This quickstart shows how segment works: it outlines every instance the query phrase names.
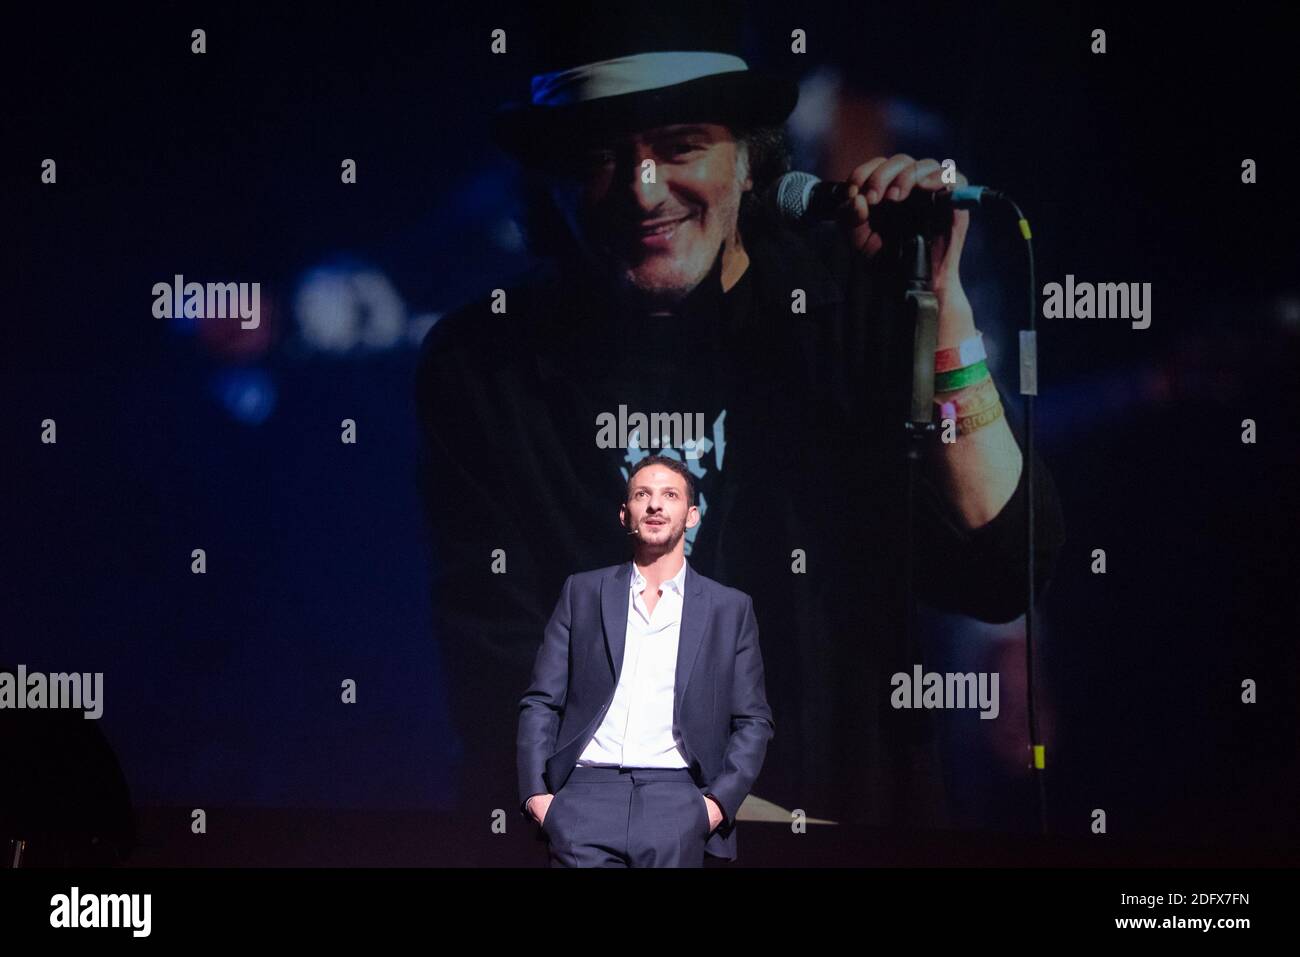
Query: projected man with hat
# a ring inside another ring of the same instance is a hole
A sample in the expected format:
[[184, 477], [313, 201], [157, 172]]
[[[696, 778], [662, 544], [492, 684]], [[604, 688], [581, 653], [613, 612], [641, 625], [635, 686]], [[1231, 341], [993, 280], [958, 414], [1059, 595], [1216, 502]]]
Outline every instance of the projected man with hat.
[[[486, 299], [444, 317], [427, 338], [418, 376], [426, 502], [435, 530], [440, 637], [466, 752], [465, 799], [470, 806], [509, 806], [513, 722], [556, 597], [569, 574], [626, 561], [626, 537], [611, 513], [639, 459], [658, 451], [684, 461], [696, 481], [700, 519], [685, 541], [692, 568], [753, 596], [776, 732], [745, 809], [728, 809], [723, 835], [749, 815], [785, 816], [793, 810], [846, 824], [943, 824], [944, 804], [927, 717], [889, 707], [889, 675], [919, 663], [904, 636], [902, 553], [905, 541], [902, 433], [912, 338], [894, 276], [868, 215], [876, 204], [946, 187], [937, 160], [871, 156], [840, 175], [858, 188], [839, 221], [794, 231], [766, 211], [759, 195], [789, 164], [782, 124], [799, 98], [794, 82], [752, 69], [738, 52], [736, 6], [723, 3], [702, 14], [592, 9], [581, 23], [551, 23], [529, 39], [540, 53], [529, 100], [497, 111], [493, 135], [525, 170], [527, 239], [543, 259], [535, 272], [507, 289], [504, 314]], [[983, 364], [979, 333], [957, 269], [970, 215], [961, 211], [932, 249], [933, 285], [940, 307], [937, 369], [965, 371], [936, 399], [959, 402], [957, 440], [930, 446], [916, 491], [915, 552], [918, 596], [933, 606], [993, 621], [1009, 621], [1024, 612], [1024, 487], [1021, 449]], [[615, 450], [596, 440], [599, 420], [630, 413], [703, 415], [707, 436], [676, 450], [646, 428]], [[1044, 586], [1063, 533], [1054, 487], [1040, 467], [1036, 498], [1040, 587]]]

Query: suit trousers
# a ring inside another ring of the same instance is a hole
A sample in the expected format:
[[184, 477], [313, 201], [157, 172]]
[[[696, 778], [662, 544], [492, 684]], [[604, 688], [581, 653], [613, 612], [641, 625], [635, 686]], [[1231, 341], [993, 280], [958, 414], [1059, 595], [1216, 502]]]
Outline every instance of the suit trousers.
[[554, 797], [540, 827], [547, 840], [551, 867], [703, 867], [706, 840], [711, 832], [706, 798], [687, 768], [633, 768], [577, 766]]

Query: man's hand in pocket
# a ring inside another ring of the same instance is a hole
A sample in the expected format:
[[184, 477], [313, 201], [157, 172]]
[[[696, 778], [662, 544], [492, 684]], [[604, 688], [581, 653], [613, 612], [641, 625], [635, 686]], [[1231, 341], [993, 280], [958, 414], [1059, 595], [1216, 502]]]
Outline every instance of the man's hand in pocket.
[[544, 824], [544, 819], [554, 798], [554, 794], [539, 794], [531, 797], [527, 803], [527, 807], [529, 811], [540, 826]]

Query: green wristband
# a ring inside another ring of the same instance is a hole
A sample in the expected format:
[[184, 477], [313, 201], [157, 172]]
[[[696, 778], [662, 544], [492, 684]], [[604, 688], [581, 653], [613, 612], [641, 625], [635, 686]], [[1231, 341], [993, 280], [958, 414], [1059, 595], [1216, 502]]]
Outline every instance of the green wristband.
[[943, 392], [957, 390], [982, 381], [990, 376], [985, 360], [980, 360], [972, 364], [946, 372], [936, 374], [934, 380], [934, 391]]

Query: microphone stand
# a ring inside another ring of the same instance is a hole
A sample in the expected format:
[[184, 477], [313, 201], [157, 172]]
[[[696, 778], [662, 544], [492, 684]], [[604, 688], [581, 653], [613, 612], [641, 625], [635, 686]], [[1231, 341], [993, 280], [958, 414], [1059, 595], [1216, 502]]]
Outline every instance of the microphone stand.
[[905, 450], [907, 469], [907, 493], [906, 497], [907, 541], [905, 564], [905, 597], [907, 604], [906, 649], [913, 657], [918, 652], [916, 632], [914, 538], [915, 480], [926, 441], [937, 430], [933, 421], [934, 367], [938, 336], [938, 301], [930, 286], [931, 273], [928, 241], [918, 232], [903, 242], [902, 255], [907, 272], [904, 299], [913, 334], [911, 389], [908, 418], [903, 425], [908, 437]]
[[[903, 424], [907, 437], [905, 446], [906, 474], [906, 537], [904, 565], [904, 590], [905, 612], [904, 648], [908, 664], [921, 662], [915, 588], [915, 491], [920, 462], [927, 442], [936, 432], [933, 409], [935, 355], [937, 348], [939, 307], [937, 297], [930, 289], [931, 271], [929, 242], [923, 232], [914, 232], [902, 241], [900, 249], [906, 278], [904, 297], [907, 318], [913, 330], [911, 385], [908, 418]], [[934, 741], [921, 732], [925, 727], [925, 716], [918, 716], [911, 744], [918, 748], [934, 746]], [[909, 756], [914, 762], [919, 757], [914, 750]]]
[[[937, 345], [938, 302], [929, 288], [931, 273], [927, 226], [909, 223], [900, 234], [900, 251], [906, 276], [905, 303], [908, 317], [913, 323], [913, 351], [909, 416], [903, 425], [908, 437], [906, 445], [906, 537], [904, 566], [906, 607], [904, 647], [910, 661], [920, 663], [915, 585], [915, 489], [918, 466], [927, 439], [933, 435], [934, 357]], [[1035, 268], [1030, 227], [1020, 207], [1005, 193], [980, 188], [979, 194], [1005, 201], [1014, 211], [1027, 249], [1029, 288], [1029, 328], [1020, 330], [1020, 390], [1026, 405], [1024, 468], [1027, 567], [1025, 625], [1025, 655], [1027, 706], [1032, 771], [1035, 781], [1040, 834], [1048, 834], [1045, 776], [1045, 747], [1041, 741], [1036, 704], [1034, 653], [1036, 581], [1035, 500], [1035, 398], [1038, 392], [1037, 368]], [[919, 736], [916, 744], [932, 745]], [[967, 198], [963, 197], [960, 208], [968, 208]]]

